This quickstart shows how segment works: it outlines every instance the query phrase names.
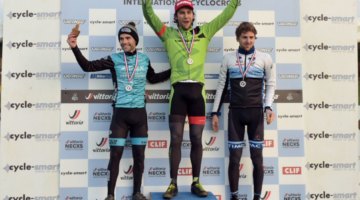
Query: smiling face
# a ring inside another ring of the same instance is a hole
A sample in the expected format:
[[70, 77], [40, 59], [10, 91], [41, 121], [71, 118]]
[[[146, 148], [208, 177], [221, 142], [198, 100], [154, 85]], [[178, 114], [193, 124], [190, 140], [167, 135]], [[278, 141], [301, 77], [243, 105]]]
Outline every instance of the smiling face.
[[186, 30], [188, 30], [193, 27], [192, 26], [194, 19], [194, 13], [192, 9], [187, 7], [183, 7], [176, 12], [175, 19], [177, 22], [179, 27], [180, 27]]
[[130, 53], [135, 51], [136, 49], [136, 42], [135, 40], [131, 35], [123, 33], [122, 35], [121, 33], [119, 40], [121, 47], [122, 48], [124, 52], [128, 52]]

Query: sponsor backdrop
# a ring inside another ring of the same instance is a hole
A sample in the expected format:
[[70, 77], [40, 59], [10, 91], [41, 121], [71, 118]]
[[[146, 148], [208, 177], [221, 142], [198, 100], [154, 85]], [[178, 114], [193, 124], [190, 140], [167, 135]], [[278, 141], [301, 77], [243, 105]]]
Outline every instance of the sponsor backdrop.
[[[4, 44], [1, 141], [0, 199], [102, 199], [106, 196], [107, 166], [109, 155], [108, 130], [112, 113], [111, 101], [113, 88], [109, 71], [90, 73], [82, 72], [66, 42], [67, 35], [76, 23], [80, 23], [81, 34], [78, 40], [79, 47], [85, 56], [91, 60], [100, 58], [121, 50], [117, 40], [117, 30], [130, 21], [135, 21], [140, 37], [138, 50], [148, 54], [156, 71], [169, 69], [167, 56], [161, 42], [143, 19], [140, 1], [122, 0], [107, 0], [50, 1], [36, 0], [29, 1], [13, 0], [4, 0]], [[230, 22], [216, 34], [209, 46], [206, 67], [207, 124], [203, 136], [204, 156], [201, 171], [201, 182], [221, 200], [228, 199], [229, 191], [227, 172], [228, 161], [227, 138], [227, 103], [223, 106], [220, 131], [216, 134], [211, 130], [209, 113], [212, 107], [222, 56], [238, 47], [234, 34], [236, 26], [242, 21], [252, 21], [259, 31], [256, 48], [271, 55], [276, 68], [277, 86], [274, 108], [277, 117], [274, 123], [266, 127], [265, 135], [264, 164], [265, 173], [263, 199], [281, 199], [285, 200], [304, 199], [347, 199], [354, 200], [359, 199], [357, 114], [356, 23], [356, 0], [350, 0], [345, 3], [334, 0], [305, 1], [266, 0], [244, 1]], [[154, 85], [147, 85], [147, 106], [149, 129], [143, 184], [144, 194], [164, 191], [169, 183], [169, 168], [167, 151], [169, 147], [168, 115], [169, 81]], [[121, 164], [116, 191], [117, 199], [131, 199], [133, 171], [131, 147], [128, 141]], [[227, 5], [227, 1], [196, 0], [196, 26], [208, 22]], [[179, 191], [189, 191], [192, 173], [189, 156], [190, 146], [187, 126], [182, 147], [183, 158], [179, 170]], [[250, 199], [252, 195], [252, 168], [247, 145], [240, 166], [240, 190], [242, 199]], [[153, 1], [155, 11], [166, 24], [173, 25], [173, 1]]]

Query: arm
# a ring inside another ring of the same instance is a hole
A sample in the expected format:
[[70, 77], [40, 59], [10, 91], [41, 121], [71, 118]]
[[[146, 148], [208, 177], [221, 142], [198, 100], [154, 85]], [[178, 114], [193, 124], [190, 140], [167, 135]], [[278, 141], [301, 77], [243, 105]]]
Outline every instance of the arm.
[[[79, 64], [83, 71], [87, 72], [94, 71], [99, 71], [108, 69], [113, 67], [115, 65], [109, 56], [105, 59], [105, 58], [98, 60], [92, 61], [88, 61], [83, 55], [77, 45], [77, 38], [80, 32], [76, 32], [76, 28], [74, 28], [70, 34], [68, 36], [67, 42], [71, 48], [78, 63]], [[78, 24], [76, 27], [77, 27], [78, 30]]]
[[220, 69], [220, 74], [215, 98], [211, 115], [212, 115], [212, 123], [213, 129], [214, 131], [218, 131], [218, 117], [220, 114], [220, 112], [221, 106], [224, 100], [225, 94], [226, 96], [228, 81], [228, 71], [225, 57], [224, 57], [221, 68]]
[[203, 25], [203, 30], [204, 28], [205, 33], [207, 33], [208, 38], [212, 38], [218, 30], [219, 30], [231, 19], [235, 12], [237, 8], [240, 4], [240, 0], [230, 0], [229, 4], [226, 7], [221, 13], [220, 15], [219, 15], [210, 22], [206, 24]]
[[276, 83], [276, 76], [275, 69], [273, 66], [272, 60], [270, 56], [271, 55], [267, 55], [267, 58], [265, 62], [265, 112], [267, 124], [271, 124], [275, 117], [275, 113], [272, 111], [271, 106], [273, 102], [274, 98]]
[[157, 83], [165, 81], [170, 78], [171, 70], [169, 69], [159, 73], [155, 73], [155, 72], [150, 63], [149, 61], [149, 64], [148, 69], [146, 77], [149, 82], [152, 83]]
[[154, 11], [151, 2], [151, 0], [142, 0], [142, 6], [143, 14], [147, 22], [157, 35], [158, 35], [161, 39], [164, 34], [166, 30], [167, 26], [161, 22], [161, 21]]

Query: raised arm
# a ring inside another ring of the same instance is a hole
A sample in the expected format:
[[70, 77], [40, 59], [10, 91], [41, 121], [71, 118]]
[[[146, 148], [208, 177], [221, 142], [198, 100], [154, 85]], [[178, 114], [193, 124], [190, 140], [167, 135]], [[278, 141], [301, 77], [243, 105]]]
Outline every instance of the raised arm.
[[220, 14], [211, 21], [210, 22], [203, 25], [203, 28], [208, 37], [211, 38], [215, 35], [217, 31], [221, 29], [222, 27], [226, 25], [226, 24], [232, 17], [236, 11], [237, 7], [241, 5], [241, 0], [230, 0], [229, 4], [226, 7]]
[[143, 14], [147, 22], [157, 35], [161, 38], [165, 32], [167, 27], [165, 24], [163, 24], [159, 18], [155, 13], [152, 6], [151, 1], [152, 0], [142, 0], [142, 6]]

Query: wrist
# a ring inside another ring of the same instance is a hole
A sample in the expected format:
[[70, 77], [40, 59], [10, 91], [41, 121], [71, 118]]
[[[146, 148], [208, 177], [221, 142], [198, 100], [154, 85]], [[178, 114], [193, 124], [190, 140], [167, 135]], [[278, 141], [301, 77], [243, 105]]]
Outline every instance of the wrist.
[[264, 108], [264, 112], [266, 112], [268, 110], [272, 111], [272, 108], [269, 106], [265, 106]]
[[210, 116], [211, 114], [211, 117], [215, 116], [219, 117], [217, 116], [221, 116], [221, 112], [211, 112]]

